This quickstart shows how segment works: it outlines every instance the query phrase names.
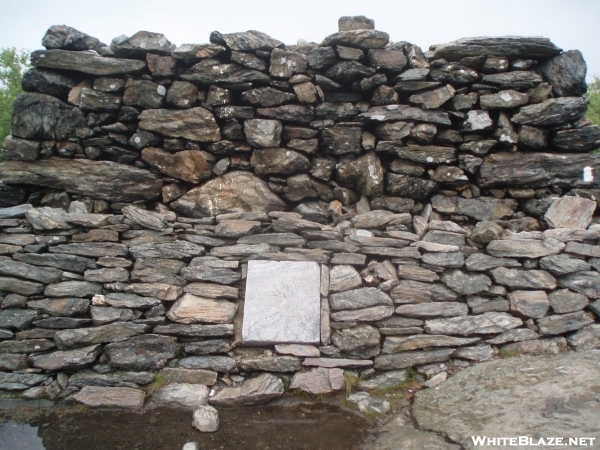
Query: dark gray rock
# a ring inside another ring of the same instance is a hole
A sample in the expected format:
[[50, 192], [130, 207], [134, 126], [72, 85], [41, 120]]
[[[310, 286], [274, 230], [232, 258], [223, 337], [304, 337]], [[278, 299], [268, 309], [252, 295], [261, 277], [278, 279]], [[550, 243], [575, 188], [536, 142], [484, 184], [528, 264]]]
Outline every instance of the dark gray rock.
[[221, 140], [220, 130], [214, 116], [209, 110], [199, 107], [184, 110], [174, 111], [163, 109], [147, 110], [142, 112], [139, 117], [140, 120], [139, 127], [145, 130], [165, 135], [171, 137], [181, 137], [192, 140], [202, 142], [213, 142]]
[[594, 150], [600, 147], [600, 128], [595, 125], [579, 128], [563, 130], [558, 131], [551, 136], [551, 145], [556, 148], [562, 151], [567, 151], [574, 152]]
[[389, 36], [387, 33], [379, 31], [367, 29], [341, 31], [326, 37], [320, 45], [322, 47], [334, 45], [339, 45], [364, 49], [373, 49], [385, 47], [389, 41]]
[[203, 61], [193, 66], [179, 76], [184, 80], [195, 83], [199, 83], [207, 85], [223, 83], [232, 84], [255, 82], [267, 84], [271, 81], [270, 77], [265, 73], [245, 67], [241, 65], [233, 63], [229, 64], [208, 64]]
[[501, 89], [524, 89], [533, 88], [540, 84], [543, 81], [541, 76], [532, 71], [511, 71], [509, 72], [499, 73], [483, 76], [483, 83], [491, 84], [491, 85], [496, 86]]
[[38, 311], [15, 309], [3, 309], [0, 313], [0, 328], [17, 329], [21, 330], [29, 328], [34, 320], [38, 318]]
[[105, 347], [105, 351], [109, 364], [114, 367], [130, 370], [155, 370], [160, 369], [165, 366], [169, 359], [174, 358], [179, 349], [175, 339], [164, 336], [155, 335], [151, 335], [135, 336], [127, 341], [112, 343]]
[[349, 162], [336, 164], [336, 179], [344, 185], [355, 189], [362, 194], [368, 196], [374, 196], [383, 194], [383, 168], [380, 159], [376, 156], [375, 152], [369, 152], [368, 154]]
[[162, 55], [169, 55], [173, 46], [163, 34], [144, 31], [139, 31], [130, 37], [120, 36], [113, 39], [110, 47], [114, 54], [118, 58], [128, 58], [145, 59], [147, 53]]
[[467, 270], [472, 271], [481, 272], [500, 267], [521, 267], [521, 264], [516, 259], [508, 258], [499, 258], [483, 254], [484, 253], [474, 253], [465, 260]]
[[414, 199], [426, 199], [433, 191], [437, 189], [438, 185], [435, 181], [418, 178], [406, 175], [401, 175], [389, 172], [386, 175], [386, 181], [385, 190], [390, 194], [396, 196]]
[[488, 197], [483, 197], [476, 199], [467, 199], [456, 196], [451, 197], [439, 196], [434, 196], [431, 201], [433, 208], [442, 213], [449, 214], [457, 214], [466, 215], [480, 221], [489, 220], [496, 220], [510, 216], [516, 212], [518, 205], [517, 200], [507, 199], [499, 199]]
[[370, 108], [368, 111], [357, 116], [357, 119], [364, 122], [394, 122], [407, 120], [424, 122], [439, 125], [451, 126], [451, 122], [447, 113], [442, 111], [429, 111], [419, 108], [402, 105], [389, 105]]
[[594, 322], [594, 317], [592, 313], [581, 311], [571, 313], [548, 316], [537, 320], [537, 324], [541, 335], [554, 335], [561, 334], [566, 332], [578, 330]]
[[519, 124], [547, 127], [561, 125], [581, 119], [586, 112], [589, 101], [583, 97], [561, 97], [554, 99], [550, 99], [538, 104], [525, 106], [520, 109], [519, 113], [512, 117], [512, 121]]
[[0, 164], [0, 176], [6, 184], [29, 184], [67, 190], [68, 192], [99, 199], [124, 202], [157, 198], [160, 194], [162, 179], [148, 171], [117, 163], [106, 161], [92, 161], [84, 159], [67, 160], [53, 157], [42, 161], [8, 161]]
[[447, 64], [431, 70], [429, 74], [432, 80], [439, 82], [449, 83], [456, 86], [468, 85], [478, 80], [480, 75], [474, 70], [468, 67], [458, 64]]
[[33, 356], [30, 358], [34, 367], [48, 371], [67, 370], [78, 370], [92, 364], [100, 354], [102, 349], [101, 345], [94, 345], [72, 350], [67, 350], [59, 351], [37, 356]]
[[321, 147], [328, 153], [334, 155], [340, 155], [350, 153], [359, 153], [362, 151], [361, 142], [362, 129], [355, 127], [332, 127], [330, 128], [325, 128], [321, 133]]
[[41, 311], [52, 316], [75, 316], [85, 314], [88, 310], [90, 302], [88, 299], [78, 298], [70, 298], [49, 299], [35, 300], [27, 302], [27, 307], [33, 309]]
[[554, 312], [560, 314], [574, 312], [578, 311], [586, 307], [589, 303], [589, 299], [585, 296], [581, 294], [573, 292], [567, 289], [561, 289], [553, 292], [549, 294], [548, 299]]
[[179, 366], [188, 369], [206, 369], [213, 370], [216, 372], [227, 373], [237, 371], [237, 364], [235, 359], [227, 356], [195, 356], [183, 358], [179, 361]]
[[546, 58], [557, 55], [561, 52], [561, 49], [555, 46], [548, 38], [510, 36], [512, 37], [487, 37], [465, 38], [454, 41], [446, 44], [436, 45], [431, 47], [433, 59], [445, 58], [449, 61], [458, 61], [463, 58], [484, 55], [491, 57], [502, 57], [511, 59]]
[[300, 171], [308, 171], [310, 167], [310, 161], [302, 154], [292, 150], [288, 150], [284, 148], [269, 148], [267, 149], [258, 149], [253, 152], [250, 161], [252, 167], [257, 175], [278, 174], [288, 175]]
[[91, 328], [86, 328], [58, 331], [54, 337], [55, 342], [58, 348], [62, 349], [86, 345], [104, 343], [118, 342], [126, 340], [136, 335], [143, 334], [146, 330], [146, 325], [129, 323], [118, 322], [110, 324]]
[[555, 255], [551, 256], [547, 256], [540, 259], [539, 264], [541, 268], [547, 270], [556, 276], [560, 276], [581, 271], [590, 271], [590, 265], [584, 261], [570, 257], [566, 255]]
[[568, 288], [573, 291], [578, 292], [592, 299], [600, 298], [600, 274], [594, 271], [582, 271], [569, 274], [558, 279], [558, 286], [564, 288]]
[[10, 135], [6, 137], [2, 146], [0, 153], [5, 159], [27, 161], [32, 161], [37, 159], [40, 151], [40, 145], [39, 141], [34, 141], [17, 138]]
[[466, 315], [468, 312], [468, 307], [465, 303], [455, 302], [429, 302], [425, 303], [403, 305], [397, 308], [395, 312], [401, 316], [419, 318], [423, 319], [435, 317], [450, 317]]
[[195, 324], [171, 324], [165, 325], [156, 326], [153, 331], [155, 334], [178, 335], [188, 337], [216, 337], [232, 335], [234, 334], [234, 328], [232, 324], [205, 325]]
[[211, 32], [210, 41], [214, 44], [224, 45], [234, 51], [246, 51], [259, 50], [270, 51], [276, 48], [282, 47], [283, 43], [262, 32], [252, 30], [244, 32], [239, 32], [227, 34], [222, 34], [217, 31]]
[[160, 300], [152, 297], [143, 297], [132, 294], [114, 293], [110, 293], [105, 296], [105, 301], [107, 305], [117, 308], [148, 309], [157, 306], [161, 304]]
[[369, 67], [363, 65], [357, 61], [342, 61], [337, 63], [325, 72], [326, 76], [340, 83], [349, 83], [375, 74], [375, 70]]
[[266, 87], [262, 88], [258, 88], [249, 90], [242, 93], [241, 98], [243, 102], [248, 103], [254, 106], [263, 108], [277, 106], [292, 101], [295, 97], [295, 95], [290, 93], [284, 92], [271, 87]]
[[64, 74], [42, 69], [32, 68], [27, 71], [23, 76], [22, 83], [23, 90], [29, 92], [37, 92], [53, 96], [65, 101], [69, 93], [79, 82], [78, 78]]
[[281, 120], [288, 122], [304, 124], [308, 124], [314, 119], [314, 107], [307, 105], [285, 105], [283, 106], [268, 108], [261, 108], [257, 109], [258, 115], [268, 118]]
[[[600, 155], [592, 153], [582, 154], [556, 154], [533, 152], [522, 153], [520, 158], [516, 161], [513, 154], [501, 152], [493, 154], [486, 157], [480, 169], [479, 185], [485, 188], [505, 186], [538, 188], [551, 185], [577, 187], [588, 187], [597, 185], [600, 180], [592, 174], [600, 170]], [[585, 167], [591, 167], [590, 176], [583, 177]]]
[[572, 96], [579, 96], [585, 94], [587, 90], [585, 79], [587, 67], [583, 56], [579, 50], [570, 50], [545, 61], [539, 66], [544, 76], [552, 86], [555, 94], [559, 97]]
[[437, 335], [417, 335], [413, 336], [396, 336], [386, 337], [383, 347], [382, 353], [390, 354], [430, 347], [455, 347], [472, 344], [480, 341], [480, 338], [458, 338], [449, 336]]
[[46, 284], [55, 283], [61, 281], [63, 272], [57, 269], [39, 267], [16, 261], [7, 259], [0, 262], [0, 275], [11, 277], [17, 277], [40, 282]]
[[120, 75], [139, 72], [146, 67], [146, 61], [141, 61], [128, 59], [106, 58], [91, 52], [70, 51], [54, 49], [46, 51], [40, 50], [32, 52], [30, 58], [33, 66], [54, 69], [79, 72], [96, 76], [105, 76]]
[[238, 365], [241, 370], [248, 371], [286, 372], [295, 372], [301, 370], [302, 366], [300, 359], [292, 356], [263, 356], [265, 357], [247, 358], [242, 358]]
[[453, 271], [445, 272], [441, 277], [441, 281], [447, 286], [457, 292], [464, 295], [474, 294], [487, 291], [490, 287], [492, 283], [488, 276], [481, 274], [468, 274], [458, 270], [451, 270]]
[[600, 347], [600, 324], [593, 324], [585, 327], [579, 330], [568, 337], [567, 340], [570, 346], [574, 348], [577, 351], [588, 350]]
[[44, 290], [44, 285], [40, 283], [25, 281], [14, 278], [4, 277], [0, 277], [0, 291], [4, 291], [9, 292], [26, 296], [33, 295], [41, 294]]
[[46, 32], [46, 33], [42, 39], [42, 45], [47, 49], [57, 49], [83, 51], [84, 50], [93, 50], [98, 51], [103, 44], [96, 38], [79, 31], [71, 27], [63, 25], [52, 25]]

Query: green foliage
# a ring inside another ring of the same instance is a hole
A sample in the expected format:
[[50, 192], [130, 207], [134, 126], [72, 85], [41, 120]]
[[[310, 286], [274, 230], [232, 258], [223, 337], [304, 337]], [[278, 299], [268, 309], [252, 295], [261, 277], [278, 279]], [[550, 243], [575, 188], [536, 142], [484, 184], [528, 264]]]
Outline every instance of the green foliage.
[[18, 51], [14, 48], [5, 48], [0, 50], [0, 143], [2, 143], [7, 135], [10, 134], [10, 125], [12, 105], [17, 96], [22, 92], [21, 85], [22, 76], [29, 66], [29, 52], [23, 50]]
[[146, 387], [146, 393], [150, 395], [155, 393], [168, 384], [167, 380], [161, 375], [159, 374], [154, 374], [152, 382]]
[[586, 115], [594, 124], [600, 126], [600, 78], [595, 76], [593, 82], [588, 84], [588, 91], [586, 95], [589, 98], [590, 102], [587, 114]]

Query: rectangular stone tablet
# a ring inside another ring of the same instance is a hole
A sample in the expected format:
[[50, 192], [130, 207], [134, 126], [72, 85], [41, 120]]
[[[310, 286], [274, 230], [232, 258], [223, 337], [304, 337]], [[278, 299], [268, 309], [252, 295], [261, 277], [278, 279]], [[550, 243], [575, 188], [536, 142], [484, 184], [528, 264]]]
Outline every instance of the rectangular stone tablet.
[[242, 332], [243, 343], [265, 344], [286, 343], [306, 343], [316, 344], [320, 342], [320, 267], [316, 262], [268, 261], [248, 261]]

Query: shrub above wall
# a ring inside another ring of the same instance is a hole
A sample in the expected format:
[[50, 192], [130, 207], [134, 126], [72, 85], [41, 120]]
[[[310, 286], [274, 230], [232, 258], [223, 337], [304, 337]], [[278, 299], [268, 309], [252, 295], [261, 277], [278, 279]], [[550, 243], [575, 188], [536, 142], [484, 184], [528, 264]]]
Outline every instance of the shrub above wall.
[[[563, 51], [543, 37], [468, 38], [432, 47], [426, 54], [409, 42], [389, 43], [389, 36], [364, 17], [340, 18], [340, 31], [315, 44], [288, 46], [258, 31], [211, 35], [209, 44], [172, 45], [162, 34], [143, 31], [114, 39], [110, 46], [67, 26], [51, 26], [43, 40], [46, 50], [35, 51], [13, 111], [12, 134], [4, 142], [0, 167], [0, 292], [0, 388], [24, 391], [26, 396], [67, 396], [85, 386], [135, 387], [149, 384], [158, 369], [168, 381], [216, 385], [215, 404], [246, 404], [280, 395], [285, 385], [267, 372], [294, 374], [290, 386], [318, 394], [343, 389], [343, 370], [359, 371], [365, 387], [382, 387], [402, 379], [410, 366], [430, 375], [442, 370], [437, 362], [462, 366], [503, 354], [551, 354], [600, 346], [600, 224], [594, 214], [599, 196], [600, 130], [584, 117], [587, 107], [584, 61], [579, 50]], [[311, 261], [320, 264], [321, 345], [243, 345], [241, 334], [247, 262], [252, 260]], [[216, 379], [233, 373], [229, 388]]]

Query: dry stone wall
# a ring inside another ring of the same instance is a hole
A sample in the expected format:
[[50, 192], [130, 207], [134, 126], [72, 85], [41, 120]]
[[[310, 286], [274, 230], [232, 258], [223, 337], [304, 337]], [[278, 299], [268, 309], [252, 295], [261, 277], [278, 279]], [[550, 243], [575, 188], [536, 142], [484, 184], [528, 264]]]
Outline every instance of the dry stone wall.
[[[321, 42], [287, 46], [262, 32], [212, 33], [208, 44], [173, 45], [163, 34], [144, 32], [115, 38], [109, 46], [67, 26], [52, 26], [42, 40], [45, 50], [35, 51], [13, 111], [12, 133], [3, 144], [0, 193], [0, 389], [23, 393], [27, 397], [68, 397], [92, 406], [126, 399], [129, 407], [145, 402], [139, 387], [150, 384], [156, 371], [172, 384], [153, 401], [197, 406], [207, 403], [208, 391], [188, 388], [191, 383], [213, 386], [212, 405], [252, 404], [282, 395], [285, 386], [318, 394], [342, 389], [345, 371], [361, 377], [361, 388], [388, 387], [403, 381], [409, 366], [441, 379], [446, 368], [463, 366], [503, 354], [551, 354], [600, 346], [600, 224], [595, 212], [600, 192], [600, 130], [586, 119], [586, 67], [580, 51], [562, 51], [547, 39], [522, 37], [464, 39], [423, 50], [407, 42], [393, 43], [365, 17], [340, 18], [339, 30]], [[242, 331], [247, 266], [256, 260], [317, 262], [320, 266], [321, 322], [317, 345], [286, 343], [244, 346]]]

